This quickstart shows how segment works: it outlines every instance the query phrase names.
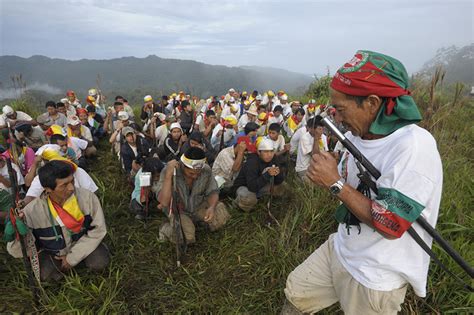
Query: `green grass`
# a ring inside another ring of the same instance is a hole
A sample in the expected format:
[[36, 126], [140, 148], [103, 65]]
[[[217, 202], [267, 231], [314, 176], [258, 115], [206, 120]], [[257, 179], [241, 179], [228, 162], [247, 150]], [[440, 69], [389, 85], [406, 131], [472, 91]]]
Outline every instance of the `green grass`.
[[[265, 215], [264, 202], [256, 212], [246, 214], [230, 207], [232, 218], [223, 230], [213, 233], [199, 228], [197, 235], [197, 244], [189, 248], [187, 261], [179, 270], [175, 264], [174, 247], [168, 243], [161, 243], [158, 239], [159, 225], [166, 220], [155, 208], [152, 212], [152, 218], [146, 225], [135, 220], [128, 212], [130, 189], [124, 182], [116, 158], [112, 157], [108, 146], [104, 143], [100, 146], [101, 156], [94, 162], [92, 173], [100, 189], [99, 196], [103, 205], [108, 226], [106, 241], [112, 252], [112, 261], [108, 270], [100, 274], [91, 274], [85, 269], [78, 268], [61, 283], [44, 286], [41, 303], [38, 307], [33, 307], [22, 262], [7, 255], [4, 243], [0, 247], [0, 312], [85, 313], [172, 313], [195, 312], [269, 314], [279, 313], [284, 297], [283, 291], [288, 274], [337, 229], [332, 215], [337, 201], [326, 192], [315, 188], [297, 185], [293, 177], [289, 179], [291, 190], [284, 198], [274, 200], [274, 213], [283, 226], [268, 228], [263, 226]], [[474, 261], [473, 230], [473, 164], [474, 150], [473, 103], [465, 101], [433, 128], [443, 160], [444, 174], [443, 198], [437, 229], [472, 265]], [[403, 308], [403, 313], [473, 313], [473, 295], [468, 295], [454, 280], [432, 263], [429, 274], [427, 299], [419, 299], [409, 289]], [[454, 272], [469, 281], [458, 266], [435, 246], [435, 250]], [[322, 312], [326, 314], [340, 313], [338, 304]], [[434, 119], [443, 113], [441, 109]]]

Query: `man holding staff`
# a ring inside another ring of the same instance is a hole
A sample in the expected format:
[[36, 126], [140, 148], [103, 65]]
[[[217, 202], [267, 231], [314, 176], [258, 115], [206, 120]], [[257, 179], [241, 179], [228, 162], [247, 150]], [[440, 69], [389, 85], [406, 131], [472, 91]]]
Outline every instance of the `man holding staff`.
[[329, 153], [316, 151], [313, 155], [307, 173], [308, 178], [315, 184], [326, 188], [343, 203], [336, 210], [336, 218], [339, 223], [338, 231], [334, 234], [289, 275], [285, 290], [287, 301], [283, 309], [282, 314], [313, 313], [339, 302], [345, 314], [396, 314], [403, 303], [408, 283], [412, 286], [416, 295], [425, 297], [429, 257], [417, 243], [405, 232], [412, 226], [425, 242], [431, 247], [432, 238], [417, 224], [412, 224], [421, 214], [432, 226], [436, 224], [441, 196], [442, 180], [442, 165], [435, 141], [430, 133], [416, 125], [422, 118], [408, 89], [408, 76], [404, 67], [397, 59], [381, 54], [368, 51], [358, 51], [352, 60], [338, 70], [331, 83], [331, 104], [335, 107], [337, 120], [343, 122], [349, 131], [346, 136], [382, 174], [375, 182], [378, 189], [378, 196], [357, 176], [364, 171], [348, 150], [342, 157], [339, 166]]

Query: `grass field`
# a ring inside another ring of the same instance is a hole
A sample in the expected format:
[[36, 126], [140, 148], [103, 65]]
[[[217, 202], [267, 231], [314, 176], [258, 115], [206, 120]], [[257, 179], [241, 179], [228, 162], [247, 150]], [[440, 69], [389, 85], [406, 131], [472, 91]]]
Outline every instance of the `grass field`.
[[[90, 274], [84, 269], [78, 269], [70, 273], [62, 283], [44, 286], [40, 305], [36, 307], [32, 305], [22, 261], [7, 256], [4, 243], [0, 247], [0, 312], [87, 313], [221, 313], [276, 314], [280, 311], [284, 297], [283, 291], [287, 275], [327, 238], [336, 228], [333, 212], [337, 203], [327, 192], [299, 184], [292, 178], [288, 179], [292, 190], [282, 199], [274, 201], [274, 211], [282, 226], [269, 228], [264, 227], [265, 211], [263, 203], [255, 213], [246, 214], [231, 208], [232, 219], [223, 230], [213, 233], [200, 229], [197, 233], [197, 244], [189, 249], [187, 262], [179, 270], [175, 264], [174, 247], [168, 243], [161, 243], [158, 238], [159, 225], [166, 219], [154, 209], [150, 220], [146, 225], [136, 220], [128, 212], [130, 189], [124, 182], [116, 161], [105, 144], [100, 147], [101, 155], [92, 166], [92, 175], [100, 188], [99, 195], [103, 205], [108, 225], [106, 241], [112, 252], [112, 260], [109, 270], [101, 274]], [[473, 163], [474, 151], [473, 102], [466, 99], [454, 105], [439, 98], [440, 105], [424, 124], [435, 134], [442, 157], [444, 170], [443, 197], [437, 229], [472, 265], [474, 261], [473, 203], [474, 179]], [[408, 291], [402, 313], [439, 313], [468, 314], [473, 312], [473, 295], [468, 295], [454, 280], [435, 265], [431, 263], [428, 286], [428, 296], [424, 299], [416, 298], [412, 291]], [[434, 245], [435, 250], [448, 265], [465, 280], [470, 281], [456, 265]], [[341, 313], [337, 304], [322, 313]]]

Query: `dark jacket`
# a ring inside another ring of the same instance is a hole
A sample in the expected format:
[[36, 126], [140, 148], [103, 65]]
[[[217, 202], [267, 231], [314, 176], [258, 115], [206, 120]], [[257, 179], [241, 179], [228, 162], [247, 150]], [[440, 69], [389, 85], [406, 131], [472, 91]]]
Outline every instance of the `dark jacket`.
[[[217, 155], [216, 152], [211, 145], [209, 141], [205, 138], [203, 138], [203, 143], [205, 147], [205, 150], [204, 150], [207, 163], [208, 163], [211, 167]], [[184, 154], [189, 148], [190, 147], [189, 140], [183, 144], [180, 151], [181, 151], [181, 154]]]
[[[252, 192], [257, 193], [265, 186], [270, 183], [271, 176], [266, 172], [262, 174], [264, 169], [273, 165], [280, 166], [277, 162], [275, 157], [268, 163], [266, 163], [262, 160], [261, 160], [257, 154], [249, 154], [238, 175], [234, 182], [233, 189], [234, 193], [239, 186], [246, 186], [248, 190]], [[280, 184], [286, 179], [282, 171], [274, 178], [274, 184], [278, 186]]]
[[150, 110], [145, 110], [145, 106], [142, 106], [141, 110], [140, 119], [143, 121], [145, 121], [152, 118], [153, 114], [158, 113], [164, 113], [164, 110], [161, 105], [160, 105], [153, 103], [152, 109]]
[[150, 146], [148, 142], [143, 137], [136, 135], [137, 156], [134, 152], [128, 143], [125, 140], [121, 147], [120, 154], [122, 159], [123, 167], [128, 175], [132, 169], [132, 163], [135, 159], [140, 165], [145, 158], [149, 156]]
[[191, 128], [193, 124], [194, 116], [194, 112], [192, 111], [189, 113], [185, 111], [183, 111], [180, 115], [180, 124], [182, 129], [185, 134], [189, 134]]
[[163, 147], [163, 156], [160, 156], [160, 160], [161, 159], [166, 162], [170, 161], [174, 159], [178, 161], [181, 155], [181, 154], [179, 146], [179, 140], [178, 143], [174, 142], [171, 137], [170, 133], [167, 138], [165, 140]]

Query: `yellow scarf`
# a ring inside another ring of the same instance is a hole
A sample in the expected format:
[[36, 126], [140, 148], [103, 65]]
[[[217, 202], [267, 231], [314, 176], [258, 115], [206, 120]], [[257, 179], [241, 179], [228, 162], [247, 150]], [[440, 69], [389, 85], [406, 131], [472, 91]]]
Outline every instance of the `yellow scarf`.
[[64, 226], [70, 230], [76, 233], [80, 232], [82, 225], [84, 221], [84, 215], [79, 206], [76, 196], [74, 194], [61, 206], [49, 198], [47, 198], [49, 209], [53, 218], [58, 222], [60, 226]]
[[[72, 129], [69, 127], [67, 127], [67, 136], [70, 137], [77, 137], [77, 136], [72, 133]], [[83, 132], [83, 126], [81, 126], [81, 135], [79, 137], [82, 136]]]

